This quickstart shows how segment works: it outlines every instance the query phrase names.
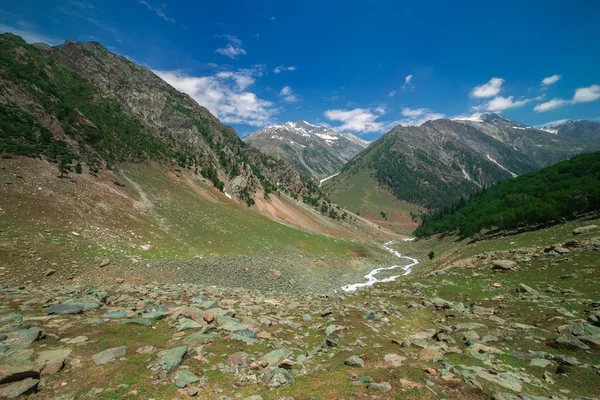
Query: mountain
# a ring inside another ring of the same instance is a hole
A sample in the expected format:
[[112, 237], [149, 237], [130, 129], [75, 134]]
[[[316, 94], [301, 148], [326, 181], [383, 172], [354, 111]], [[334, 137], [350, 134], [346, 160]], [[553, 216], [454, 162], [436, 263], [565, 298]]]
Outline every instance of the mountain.
[[507, 229], [536, 224], [543, 224], [566, 219], [572, 219], [581, 214], [600, 210], [600, 152], [577, 155], [570, 160], [565, 161], [496, 185], [476, 195], [466, 203], [456, 204], [452, 209], [439, 212], [425, 218], [415, 233], [419, 237], [458, 230], [462, 236], [471, 236], [485, 229]]
[[244, 140], [261, 151], [278, 159], [284, 160], [295, 166], [299, 171], [319, 179], [325, 178], [337, 172], [354, 156], [367, 147], [369, 143], [351, 134], [339, 134], [326, 127], [313, 125], [305, 121], [288, 122], [279, 126], [268, 126], [250, 134]]
[[576, 121], [570, 120], [562, 124], [545, 126], [539, 129], [543, 131], [554, 134], [558, 136], [580, 139], [589, 139], [596, 140], [600, 139], [600, 123], [596, 122], [581, 120]]
[[[412, 126], [397, 126], [372, 144], [344, 167], [341, 174], [333, 179], [326, 189], [333, 200], [353, 211], [373, 209], [377, 205], [365, 197], [371, 196], [375, 186], [403, 201], [427, 209], [439, 209], [452, 204], [461, 198], [499, 181], [510, 179], [572, 157], [578, 153], [600, 149], [599, 142], [551, 136], [544, 132], [495, 114], [485, 114], [476, 120], [455, 120], [441, 119], [427, 122], [418, 127]], [[360, 205], [349, 193], [361, 192], [360, 186], [369, 188], [362, 191], [365, 200]]]
[[316, 187], [285, 162], [276, 160], [245, 144], [233, 129], [220, 123], [209, 111], [184, 94], [177, 91], [149, 70], [107, 50], [97, 42], [81, 43], [69, 41], [60, 46], [50, 47], [44, 44], [28, 45], [19, 37], [4, 33], [0, 38], [0, 56], [2, 99], [0, 110], [4, 125], [1, 138], [0, 152], [45, 157], [72, 167], [76, 164], [95, 172], [103, 168], [111, 169], [118, 162], [154, 161], [174, 165], [194, 171], [209, 181], [220, 190], [228, 192], [251, 205], [256, 197], [278, 190], [294, 193], [313, 192]]
[[[61, 279], [89, 279], [107, 274], [97, 269], [101, 259], [108, 259], [115, 269], [149, 282], [158, 275], [170, 278], [187, 270], [184, 278], [215, 284], [291, 290], [300, 281], [322, 287], [329, 277], [349, 273], [348, 264], [358, 269], [379, 265], [390, 256], [376, 245], [397, 235], [340, 208], [322, 196], [315, 183], [283, 160], [277, 160], [244, 143], [232, 128], [223, 125], [203, 107], [162, 81], [152, 72], [110, 52], [97, 43], [67, 42], [61, 46], [29, 45], [16, 35], [0, 35], [0, 216], [0, 265], [8, 265], [31, 278], [54, 266], [65, 272]], [[274, 278], [274, 265], [285, 279]], [[0, 278], [14, 274], [0, 271]]]

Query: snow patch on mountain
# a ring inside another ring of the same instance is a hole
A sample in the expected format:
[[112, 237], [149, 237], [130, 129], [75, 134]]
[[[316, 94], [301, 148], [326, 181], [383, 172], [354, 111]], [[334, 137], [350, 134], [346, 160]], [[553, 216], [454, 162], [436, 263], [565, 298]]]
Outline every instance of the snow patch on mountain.
[[504, 170], [508, 172], [514, 178], [516, 178], [518, 175], [512, 172], [505, 167], [499, 163], [494, 159], [487, 154], [487, 158], [499, 167]]

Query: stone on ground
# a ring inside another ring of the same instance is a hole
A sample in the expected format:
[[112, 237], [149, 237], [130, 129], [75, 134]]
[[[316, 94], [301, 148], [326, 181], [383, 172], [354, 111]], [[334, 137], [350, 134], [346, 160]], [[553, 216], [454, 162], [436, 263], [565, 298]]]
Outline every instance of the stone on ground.
[[26, 378], [18, 382], [0, 388], [0, 398], [10, 399], [17, 398], [21, 396], [30, 394], [35, 392], [40, 381], [39, 379], [30, 378]]
[[353, 367], [363, 368], [364, 366], [364, 362], [362, 359], [355, 355], [353, 355], [345, 360], [344, 363], [346, 365]]
[[126, 355], [126, 346], [120, 346], [122, 347], [111, 348], [96, 354], [92, 356], [92, 358], [96, 365], [102, 365], [114, 361], [119, 357], [122, 357]]
[[74, 314], [78, 314], [82, 312], [84, 308], [82, 305], [76, 304], [55, 304], [46, 309], [46, 313], [49, 315], [53, 314], [62, 315]]

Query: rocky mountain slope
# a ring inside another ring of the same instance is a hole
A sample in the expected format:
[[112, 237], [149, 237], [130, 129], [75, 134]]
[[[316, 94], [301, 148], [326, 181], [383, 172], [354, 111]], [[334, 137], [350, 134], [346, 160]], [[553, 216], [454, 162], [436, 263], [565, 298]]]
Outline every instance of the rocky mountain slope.
[[488, 114], [477, 120], [453, 120], [441, 119], [427, 122], [419, 127], [407, 127], [399, 126], [383, 136], [345, 166], [341, 174], [327, 187], [331, 197], [343, 205], [348, 192], [353, 188], [358, 176], [367, 175], [369, 179], [361, 178], [363, 182], [375, 181], [386, 188], [399, 199], [430, 209], [438, 209], [453, 203], [462, 197], [500, 181], [512, 178], [571, 157], [582, 152], [599, 150], [600, 146], [597, 141], [574, 139], [554, 136], [495, 114]]
[[322, 179], [336, 173], [354, 156], [367, 147], [369, 143], [351, 134], [339, 134], [326, 127], [313, 125], [305, 121], [288, 122], [279, 126], [268, 126], [250, 134], [243, 140], [262, 151], [276, 158], [285, 160], [307, 175], [311, 175], [318, 179]]
[[541, 130], [563, 137], [567, 137], [579, 139], [591, 139], [595, 140], [600, 139], [600, 123], [597, 122], [581, 120], [575, 121], [570, 120], [562, 124], [556, 125], [550, 125], [542, 127]]
[[267, 195], [272, 191], [281, 190], [296, 193], [314, 192], [315, 186], [286, 163], [266, 156], [243, 142], [232, 128], [223, 125], [203, 107], [199, 105], [188, 96], [177, 91], [150, 71], [110, 52], [96, 42], [80, 43], [69, 41], [60, 46], [50, 47], [44, 44], [28, 45], [19, 37], [4, 33], [0, 38], [0, 64], [1, 110], [4, 124], [1, 131], [0, 151], [11, 154], [41, 156], [73, 167], [78, 164], [94, 172], [124, 161], [154, 161], [171, 164], [194, 171], [212, 182], [216, 187], [252, 204], [255, 193]]

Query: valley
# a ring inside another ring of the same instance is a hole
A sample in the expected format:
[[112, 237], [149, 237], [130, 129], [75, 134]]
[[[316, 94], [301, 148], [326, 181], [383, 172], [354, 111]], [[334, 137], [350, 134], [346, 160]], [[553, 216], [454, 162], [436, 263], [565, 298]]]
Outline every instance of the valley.
[[[277, 126], [272, 115], [294, 106], [289, 116], [309, 111], [289, 85], [272, 92], [282, 100], [277, 109], [247, 90], [259, 78], [270, 73], [262, 63], [234, 71], [230, 65], [202, 64], [202, 68], [219, 70], [213, 77], [184, 77], [184, 71], [160, 71], [142, 66], [96, 42], [29, 43], [13, 33], [3, 33], [0, 44], [0, 398], [74, 399], [400, 399], [584, 400], [600, 398], [600, 142], [595, 121], [556, 121], [539, 129], [491, 112], [451, 118], [422, 109], [401, 108], [402, 117], [427, 115], [431, 118], [376, 122], [390, 111], [382, 105], [351, 110], [329, 109], [323, 114], [340, 125], [295, 119]], [[246, 54], [235, 35], [212, 35], [229, 45], [214, 52], [231, 60]], [[230, 125], [252, 114], [243, 137]], [[493, 80], [471, 94], [499, 90], [503, 80]], [[276, 65], [272, 76], [296, 71], [294, 66]], [[404, 78], [403, 92], [413, 93], [412, 74]], [[534, 100], [510, 97], [502, 101], [523, 105]], [[324, 93], [331, 102], [343, 98], [337, 91]], [[360, 132], [378, 136], [371, 142], [353, 134]], [[595, 96], [594, 86], [583, 92], [584, 99]], [[581, 92], [569, 104], [581, 102]]]
[[[396, 243], [393, 248], [417, 258], [433, 247], [438, 257], [418, 265], [402, 280], [344, 294], [326, 296], [208, 287], [196, 284], [138, 283], [128, 278], [101, 285], [71, 284], [55, 288], [51, 282], [19, 287], [3, 286], [0, 295], [5, 306], [1, 323], [4, 327], [25, 324], [30, 328], [5, 331], [11, 348], [2, 356], [3, 364], [25, 359], [10, 371], [1, 369], [3, 382], [27, 375], [21, 386], [39, 388], [40, 370], [45, 385], [33, 398], [75, 398], [89, 396], [100, 399], [155, 396], [162, 398], [194, 396], [210, 399], [228, 397], [255, 398], [314, 397], [401, 398], [535, 399], [558, 393], [569, 398], [589, 398], [598, 395], [598, 303], [589, 299], [598, 297], [598, 229], [574, 236], [576, 229], [600, 223], [596, 219], [474, 244], [457, 242], [455, 237]], [[494, 265], [509, 265], [504, 271]], [[6, 395], [9, 385], [0, 389]]]

